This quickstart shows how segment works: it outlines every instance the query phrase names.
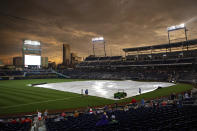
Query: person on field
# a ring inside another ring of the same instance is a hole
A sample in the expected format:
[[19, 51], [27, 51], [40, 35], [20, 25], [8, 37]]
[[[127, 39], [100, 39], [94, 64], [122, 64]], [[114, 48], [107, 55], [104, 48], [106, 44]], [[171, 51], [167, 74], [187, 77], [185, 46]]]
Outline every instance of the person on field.
[[85, 90], [85, 95], [88, 95], [88, 89]]
[[139, 93], [141, 96], [141, 88], [139, 88]]

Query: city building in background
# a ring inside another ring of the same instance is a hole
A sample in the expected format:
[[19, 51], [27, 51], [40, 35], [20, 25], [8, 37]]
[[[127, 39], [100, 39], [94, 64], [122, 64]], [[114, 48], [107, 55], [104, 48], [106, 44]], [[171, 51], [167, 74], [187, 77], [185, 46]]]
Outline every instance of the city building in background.
[[48, 68], [48, 57], [41, 57], [41, 64], [42, 68]]
[[0, 67], [3, 67], [4, 65], [2, 61], [0, 59]]
[[66, 44], [63, 44], [63, 65], [67, 66], [70, 65], [70, 57], [71, 59], [70, 54], [70, 45]]
[[52, 69], [56, 69], [56, 63], [51, 61], [48, 61], [48, 68]]
[[71, 65], [74, 65], [79, 63], [84, 59], [81, 57], [77, 56], [77, 53], [72, 53], [70, 54], [71, 58]]
[[23, 67], [23, 57], [17, 56], [19, 57], [13, 57], [13, 65], [16, 67]]

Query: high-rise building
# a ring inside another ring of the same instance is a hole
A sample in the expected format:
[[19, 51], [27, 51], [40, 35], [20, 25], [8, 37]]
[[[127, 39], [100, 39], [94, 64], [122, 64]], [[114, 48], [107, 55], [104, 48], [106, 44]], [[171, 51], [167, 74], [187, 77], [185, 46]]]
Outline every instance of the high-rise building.
[[48, 57], [42, 57], [41, 60], [41, 66], [44, 68], [48, 68]]
[[66, 44], [63, 44], [63, 65], [69, 65], [70, 63], [70, 45]]
[[77, 54], [75, 53], [71, 53], [71, 62], [70, 62], [73, 66], [73, 64], [77, 64], [82, 61], [82, 57], [77, 56]]
[[3, 63], [0, 59], [0, 67], [5, 65]]
[[13, 57], [13, 65], [16, 67], [22, 67], [23, 65], [23, 57]]

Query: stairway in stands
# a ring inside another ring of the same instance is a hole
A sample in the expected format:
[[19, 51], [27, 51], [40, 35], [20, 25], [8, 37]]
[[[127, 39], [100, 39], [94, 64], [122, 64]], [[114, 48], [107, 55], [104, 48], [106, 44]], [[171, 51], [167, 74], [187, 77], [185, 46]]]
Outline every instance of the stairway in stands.
[[61, 73], [57, 72], [56, 71], [51, 69], [51, 71], [59, 76], [63, 77], [64, 78], [70, 78], [70, 77]]

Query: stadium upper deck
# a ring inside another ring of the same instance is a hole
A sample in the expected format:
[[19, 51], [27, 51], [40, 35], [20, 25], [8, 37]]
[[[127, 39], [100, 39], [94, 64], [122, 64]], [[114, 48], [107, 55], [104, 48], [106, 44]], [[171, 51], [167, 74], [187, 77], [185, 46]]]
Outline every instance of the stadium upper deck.
[[170, 49], [175, 48], [180, 48], [184, 49], [189, 50], [189, 48], [193, 48], [191, 49], [195, 48], [196, 50], [197, 46], [197, 39], [192, 39], [194, 40], [191, 40], [179, 42], [168, 44], [170, 43], [166, 44], [156, 45], [151, 46], [147, 46], [132, 48], [126, 48], [122, 50], [126, 53], [138, 51], [138, 52], [141, 51], [146, 51], [151, 50], [149, 51], [153, 50], [152, 51], [159, 49], [166, 49], [167, 52], [168, 50], [171, 51]]
[[86, 58], [84, 62], [80, 63], [77, 67], [89, 68], [102, 67], [102, 68], [111, 67], [133, 67], [138, 66], [136, 67], [143, 66], [180, 66], [191, 65], [196, 64], [197, 60], [197, 39], [193, 39], [195, 40], [190, 40], [186, 41], [173, 43], [169, 44], [164, 44], [158, 45], [148, 46], [133, 48], [126, 48], [122, 50], [125, 52], [125, 58], [121, 56], [105, 57], [95, 57], [91, 56]]
[[150, 60], [167, 59], [185, 58], [192, 57], [196, 57], [197, 55], [197, 39], [193, 39], [195, 40], [191, 40], [179, 42], [169, 44], [165, 44], [149, 46], [140, 47], [132, 48], [126, 48], [122, 50], [125, 52], [125, 56], [127, 60]]

